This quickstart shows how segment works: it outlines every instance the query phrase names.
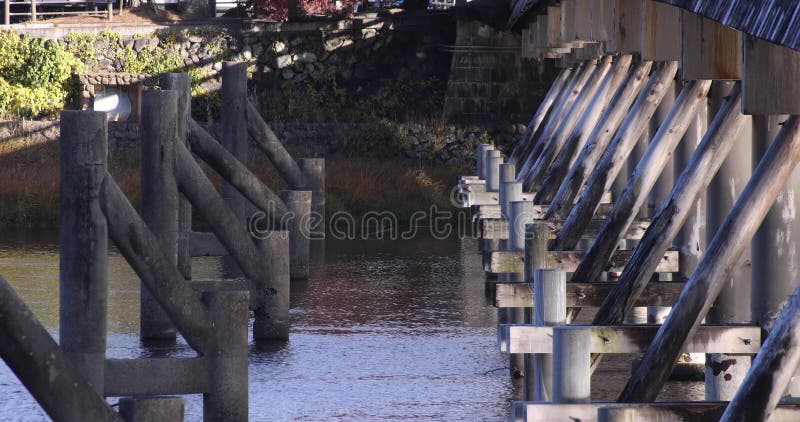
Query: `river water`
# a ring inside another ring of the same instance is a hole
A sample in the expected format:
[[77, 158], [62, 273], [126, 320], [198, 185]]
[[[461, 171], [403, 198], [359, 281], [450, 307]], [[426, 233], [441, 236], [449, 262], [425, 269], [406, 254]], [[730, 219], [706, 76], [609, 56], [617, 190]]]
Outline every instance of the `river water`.
[[[497, 312], [485, 302], [485, 280], [474, 239], [416, 237], [412, 240], [386, 240], [328, 241], [313, 266], [308, 281], [294, 281], [291, 293], [291, 331], [290, 342], [257, 346], [251, 343], [249, 371], [251, 421], [325, 420], [364, 421], [402, 420], [445, 421], [507, 421], [510, 401], [519, 398], [521, 387], [508, 376], [508, 359], [498, 352], [496, 341]], [[0, 275], [5, 277], [56, 339], [58, 330], [58, 240], [52, 233], [0, 232]], [[138, 340], [139, 280], [122, 257], [113, 251], [109, 263], [108, 357], [117, 358], [195, 356], [182, 339], [176, 347], [143, 347]], [[7, 366], [0, 363], [0, 420], [33, 421], [48, 419]], [[631, 356], [606, 359], [592, 380], [594, 400], [613, 400], [627, 381]], [[670, 382], [659, 399], [703, 399], [702, 383]], [[196, 258], [192, 264], [195, 278], [220, 277], [221, 265], [219, 258]], [[186, 396], [186, 421], [202, 420], [202, 403], [200, 395]], [[585, 311], [581, 319], [592, 316]]]
[[[508, 413], [508, 402], [517, 393], [505, 369], [506, 359], [496, 351], [496, 311], [484, 303], [484, 282], [474, 240], [418, 238], [414, 240], [327, 241], [324, 257], [315, 263], [308, 281], [294, 282], [292, 290], [292, 328], [290, 342], [250, 348], [250, 419], [256, 421], [312, 420], [503, 420]], [[41, 321], [58, 338], [58, 243], [52, 234], [23, 232], [0, 235], [0, 274], [8, 280]], [[142, 347], [138, 340], [138, 279], [119, 254], [112, 253], [109, 265], [108, 357], [123, 358], [170, 355], [193, 356], [185, 343], [164, 349]], [[0, 362], [0, 420], [38, 421], [48, 419], [9, 369]], [[218, 258], [195, 258], [193, 268], [195, 277], [219, 277], [221, 264]], [[187, 420], [201, 420], [202, 413], [201, 397], [187, 396]]]

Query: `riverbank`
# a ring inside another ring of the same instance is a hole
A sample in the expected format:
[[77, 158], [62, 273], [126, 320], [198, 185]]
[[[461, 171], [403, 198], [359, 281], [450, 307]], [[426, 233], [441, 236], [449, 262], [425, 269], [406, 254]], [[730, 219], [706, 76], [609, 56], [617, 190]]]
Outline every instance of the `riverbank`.
[[[439, 166], [399, 159], [364, 158], [334, 154], [326, 157], [327, 210], [329, 215], [341, 211], [349, 212], [357, 218], [370, 211], [393, 211], [400, 223], [407, 222], [415, 211], [427, 211], [434, 205], [441, 209], [450, 209], [449, 192], [462, 168], [458, 166]], [[59, 147], [57, 138], [41, 137], [9, 138], [0, 140], [0, 227], [54, 227], [58, 225], [59, 211]], [[136, 207], [140, 202], [140, 164], [138, 143], [111, 147], [109, 157], [109, 169], [114, 178]], [[250, 167], [275, 193], [286, 187], [264, 155], [254, 149], [250, 156]], [[206, 167], [207, 174], [218, 184], [221, 179]]]

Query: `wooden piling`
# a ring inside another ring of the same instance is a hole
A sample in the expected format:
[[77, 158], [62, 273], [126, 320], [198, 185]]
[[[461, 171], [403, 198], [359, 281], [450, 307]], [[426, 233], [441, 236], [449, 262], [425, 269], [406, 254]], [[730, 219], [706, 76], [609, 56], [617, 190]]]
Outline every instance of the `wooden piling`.
[[106, 219], [101, 210], [98, 200], [107, 165], [107, 116], [105, 112], [82, 111], [62, 111], [60, 124], [60, 193], [59, 340], [62, 349], [76, 369], [101, 396], [105, 390], [103, 385], [105, 361], [108, 284], [108, 231]]
[[732, 270], [800, 158], [800, 118], [793, 116], [788, 119], [760, 162], [733, 209], [717, 232], [698, 268], [687, 283], [671, 314], [648, 349], [619, 398], [620, 402], [648, 402], [654, 400], [663, 385], [687, 338], [702, 321]]
[[566, 85], [572, 72], [572, 68], [565, 68], [560, 71], [558, 76], [553, 83], [527, 126], [525, 131], [516, 144], [509, 157], [509, 163], [515, 163], [519, 155], [521, 150], [527, 141], [538, 129], [554, 102]]
[[[159, 83], [163, 89], [178, 92], [177, 133], [177, 142], [188, 147], [188, 138], [187, 134], [189, 122], [191, 115], [191, 76], [186, 73], [166, 73], [161, 76]], [[178, 245], [177, 258], [178, 268], [186, 280], [191, 280], [191, 257], [189, 253], [189, 234], [192, 228], [192, 217], [191, 204], [184, 196], [180, 194], [178, 210]]]
[[[533, 223], [525, 225], [525, 237], [524, 280], [529, 283], [534, 283], [535, 273], [536, 269], [542, 269], [551, 268], [551, 264], [548, 250], [548, 246], [550, 235], [550, 229], [546, 224], [538, 223]], [[535, 355], [524, 355], [524, 386], [523, 397], [527, 400], [533, 400], [537, 390], [537, 376], [534, 369], [536, 360]]]
[[[175, 163], [175, 146], [177, 142], [178, 106], [179, 92], [164, 90], [149, 90], [142, 93], [141, 150], [141, 170], [142, 218], [159, 240], [161, 248], [172, 264], [177, 265], [178, 245], [178, 209], [179, 205]], [[176, 337], [176, 330], [170, 319], [147, 288], [141, 284], [140, 289], [140, 339], [145, 340], [174, 341]]]
[[604, 114], [629, 74], [632, 57], [628, 53], [616, 58], [614, 67], [610, 73], [610, 77], [605, 79], [602, 86], [597, 90], [581, 119], [576, 125], [562, 149], [550, 167], [547, 175], [537, 192], [534, 202], [536, 204], [549, 204], [558, 188], [583, 149], [597, 125], [602, 123]]
[[326, 213], [325, 209], [326, 205], [325, 194], [325, 158], [303, 158], [298, 160], [298, 164], [305, 177], [306, 188], [312, 192], [312, 200], [311, 209], [312, 213], [311, 226], [311, 230], [312, 238], [317, 239], [324, 237], [326, 224]]
[[587, 403], [591, 401], [591, 379], [590, 356], [591, 332], [587, 327], [555, 326], [553, 332], [553, 403]]
[[208, 354], [210, 375], [210, 391], [204, 394], [203, 407], [203, 417], [205, 421], [247, 421], [249, 412], [248, 403], [248, 317], [249, 291], [215, 290], [203, 292], [203, 300], [207, 306], [215, 328], [212, 352]]
[[[696, 268], [707, 244], [706, 227], [706, 200], [705, 195], [699, 195], [691, 206], [692, 210], [686, 217], [684, 224], [677, 234], [672, 244], [679, 252], [679, 270], [678, 277], [680, 281], [686, 280]], [[689, 165], [695, 152], [704, 138], [708, 124], [714, 119], [707, 117], [707, 104], [701, 104], [695, 117], [686, 132], [683, 139], [676, 149], [674, 161], [674, 174], [678, 176], [675, 182]], [[657, 206], [662, 207], [663, 203]]]
[[673, 151], [683, 136], [701, 103], [705, 100], [711, 81], [692, 81], [687, 84], [650, 144], [644, 156], [637, 166], [621, 197], [617, 199], [611, 213], [582, 260], [574, 275], [576, 280], [596, 280], [603, 271], [606, 263], [613, 253], [636, 217], [636, 211], [646, 204], [648, 193], [655, 184], [663, 170], [668, 164]]
[[[536, 268], [534, 272], [534, 301], [533, 305], [534, 317], [533, 324], [537, 326], [557, 326], [566, 324], [566, 272], [559, 269], [548, 269]], [[535, 354], [533, 357], [534, 393], [532, 398], [526, 396], [526, 398], [538, 401], [549, 401], [554, 399], [553, 392], [553, 354]]]
[[535, 192], [540, 190], [542, 183], [548, 172], [553, 161], [560, 152], [581, 117], [599, 89], [605, 82], [607, 78], [611, 78], [610, 70], [612, 66], [611, 56], [605, 56], [600, 62], [584, 86], [582, 91], [564, 115], [561, 121], [546, 141], [545, 145], [526, 178], [525, 183], [526, 190]]
[[732, 148], [739, 132], [749, 118], [740, 113], [741, 99], [741, 89], [737, 86], [712, 122], [702, 141], [693, 154], [689, 164], [679, 178], [670, 196], [664, 203], [637, 247], [616, 284], [598, 310], [592, 325], [611, 325], [620, 323], [631, 309], [647, 285], [662, 257], [683, 225], [694, 204]]
[[289, 231], [272, 231], [263, 235], [259, 242], [259, 248], [263, 254], [265, 259], [270, 261], [268, 266], [272, 272], [269, 277], [274, 294], [267, 296], [262, 307], [254, 310], [253, 336], [256, 341], [285, 341], [289, 339], [290, 323], [289, 314], [290, 302], [290, 248]]
[[484, 172], [483, 167], [484, 169], [484, 150], [489, 144], [480, 143], [482, 144], [477, 145], [476, 154], [476, 174], [479, 179], [485, 179]]
[[184, 399], [181, 397], [124, 397], [119, 399], [119, 413], [126, 422], [155, 422], [168, 421], [183, 422], [184, 418]]
[[[0, 277], [0, 331], [4, 339], [0, 343], [0, 355], [5, 363], [15, 374], [51, 419], [57, 421], [122, 421], [120, 417], [106, 402], [102, 395], [98, 393], [96, 385], [90, 385], [87, 378], [82, 375], [72, 359], [57, 344], [6, 280]], [[69, 118], [68, 127], [80, 122], [79, 118]], [[71, 145], [75, 145], [73, 136]]]
[[650, 82], [640, 95], [619, 131], [605, 152], [589, 180], [580, 199], [567, 218], [553, 245], [554, 250], [569, 250], [574, 249], [586, 226], [594, 213], [602, 195], [609, 190], [621, 166], [638, 140], [663, 97], [667, 88], [671, 85], [677, 71], [678, 62], [670, 61], [664, 63]]
[[[649, 61], [642, 61], [632, 72], [617, 92], [595, 128], [574, 164], [553, 197], [545, 217], [549, 220], [562, 220], [566, 218], [573, 206], [574, 201], [589, 177], [623, 121], [631, 110], [631, 106], [645, 85], [645, 80], [649, 81], [656, 76], [649, 76], [653, 63]], [[541, 200], [545, 200], [547, 196], [543, 196]]]
[[[520, 196], [515, 202], [513, 197], [509, 197], [509, 229], [508, 250], [513, 251], [523, 251], [525, 247], [526, 224], [533, 222], [533, 211], [532, 202], [528, 201], [522, 201]], [[517, 354], [512, 354], [510, 357], [511, 374], [525, 374], [526, 368], [525, 357]], [[526, 323], [526, 308], [508, 308], [508, 322], [514, 324], [522, 324]], [[504, 281], [510, 281], [519, 282], [524, 280], [524, 271], [521, 273], [513, 273], [504, 278]], [[512, 186], [516, 188], [512, 194], [521, 194], [521, 184], [515, 182]]]
[[288, 227], [290, 233], [289, 238], [290, 274], [291, 278], [303, 279], [308, 278], [309, 272], [310, 244], [310, 219], [312, 191], [297, 191], [283, 190], [280, 195], [288, 210], [288, 218], [286, 222], [283, 226]]

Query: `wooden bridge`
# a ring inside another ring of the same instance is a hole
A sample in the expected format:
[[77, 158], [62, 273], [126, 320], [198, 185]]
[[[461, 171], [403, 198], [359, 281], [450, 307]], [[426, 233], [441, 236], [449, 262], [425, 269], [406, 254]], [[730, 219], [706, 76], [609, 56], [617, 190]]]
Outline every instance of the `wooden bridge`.
[[[257, 341], [288, 340], [290, 279], [308, 277], [311, 231], [320, 230], [324, 215], [324, 159], [293, 159], [247, 99], [246, 64], [230, 62], [223, 65], [221, 136], [219, 142], [190, 117], [190, 78], [188, 74], [164, 74], [157, 89], [144, 92], [142, 102], [142, 213], [132, 206], [108, 171], [107, 118], [104, 112], [66, 111], [61, 113], [60, 329], [58, 345], [6, 282], [0, 276], [0, 328], [5, 335], [0, 345], [0, 355], [52, 419], [59, 421], [114, 420], [145, 421], [183, 420], [183, 398], [168, 395], [203, 394], [204, 420], [248, 421], [248, 321], [253, 314], [253, 338]], [[106, 359], [106, 338], [109, 237], [141, 279], [141, 339], [175, 342], [178, 332], [198, 354], [194, 358]], [[275, 195], [247, 167], [249, 137], [270, 159], [290, 189]], [[203, 280], [192, 278], [192, 256], [222, 255], [226, 280]], [[193, 153], [222, 177], [221, 194], [193, 157]], [[210, 226], [211, 233], [192, 232], [192, 210]], [[253, 212], [268, 223], [266, 228], [249, 225]], [[105, 397], [121, 397], [118, 412], [107, 404]]]
[[[487, 294], [499, 312], [498, 343], [501, 351], [509, 354], [512, 372], [524, 377], [524, 401], [513, 403], [510, 419], [531, 421], [726, 420], [800, 420], [800, 407], [784, 400], [800, 362], [800, 264], [796, 252], [800, 239], [800, 219], [796, 218], [800, 173], [795, 168], [800, 156], [798, 17], [800, 6], [794, 1], [517, 0], [508, 25], [523, 30], [523, 56], [554, 61], [562, 69], [521, 138], [505, 155], [487, 143], [478, 146], [477, 174], [459, 178], [463, 206], [471, 208], [481, 240], [481, 256], [488, 275]], [[654, 403], [683, 353], [705, 354], [705, 402]], [[591, 375], [605, 354], [643, 354], [615, 404], [591, 401]], [[597, 310], [589, 326], [572, 323], [584, 307]]]

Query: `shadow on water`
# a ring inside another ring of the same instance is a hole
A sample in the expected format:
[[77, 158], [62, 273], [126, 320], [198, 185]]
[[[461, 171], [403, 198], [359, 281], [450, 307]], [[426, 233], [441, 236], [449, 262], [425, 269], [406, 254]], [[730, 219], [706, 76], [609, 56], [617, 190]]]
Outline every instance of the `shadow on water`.
[[[411, 240], [327, 241], [313, 266], [308, 280], [293, 280], [291, 295], [292, 332], [289, 342], [252, 345], [250, 353], [250, 420], [506, 420], [509, 400], [518, 393], [504, 368], [507, 360], [496, 351], [496, 311], [484, 303], [484, 279], [473, 239], [438, 239], [421, 237]], [[0, 235], [0, 274], [4, 275], [57, 339], [58, 324], [58, 246], [55, 234], [22, 232]], [[139, 281], [120, 255], [112, 251], [109, 263], [109, 317], [108, 356], [115, 358], [159, 357], [186, 357], [195, 355], [181, 339], [177, 345], [142, 345], [137, 338]], [[44, 420], [44, 415], [10, 371], [4, 365], [0, 369], [0, 420]], [[218, 277], [222, 268], [220, 258], [201, 258], [192, 262], [195, 277]], [[202, 413], [201, 397], [187, 395], [187, 420], [200, 420]]]

